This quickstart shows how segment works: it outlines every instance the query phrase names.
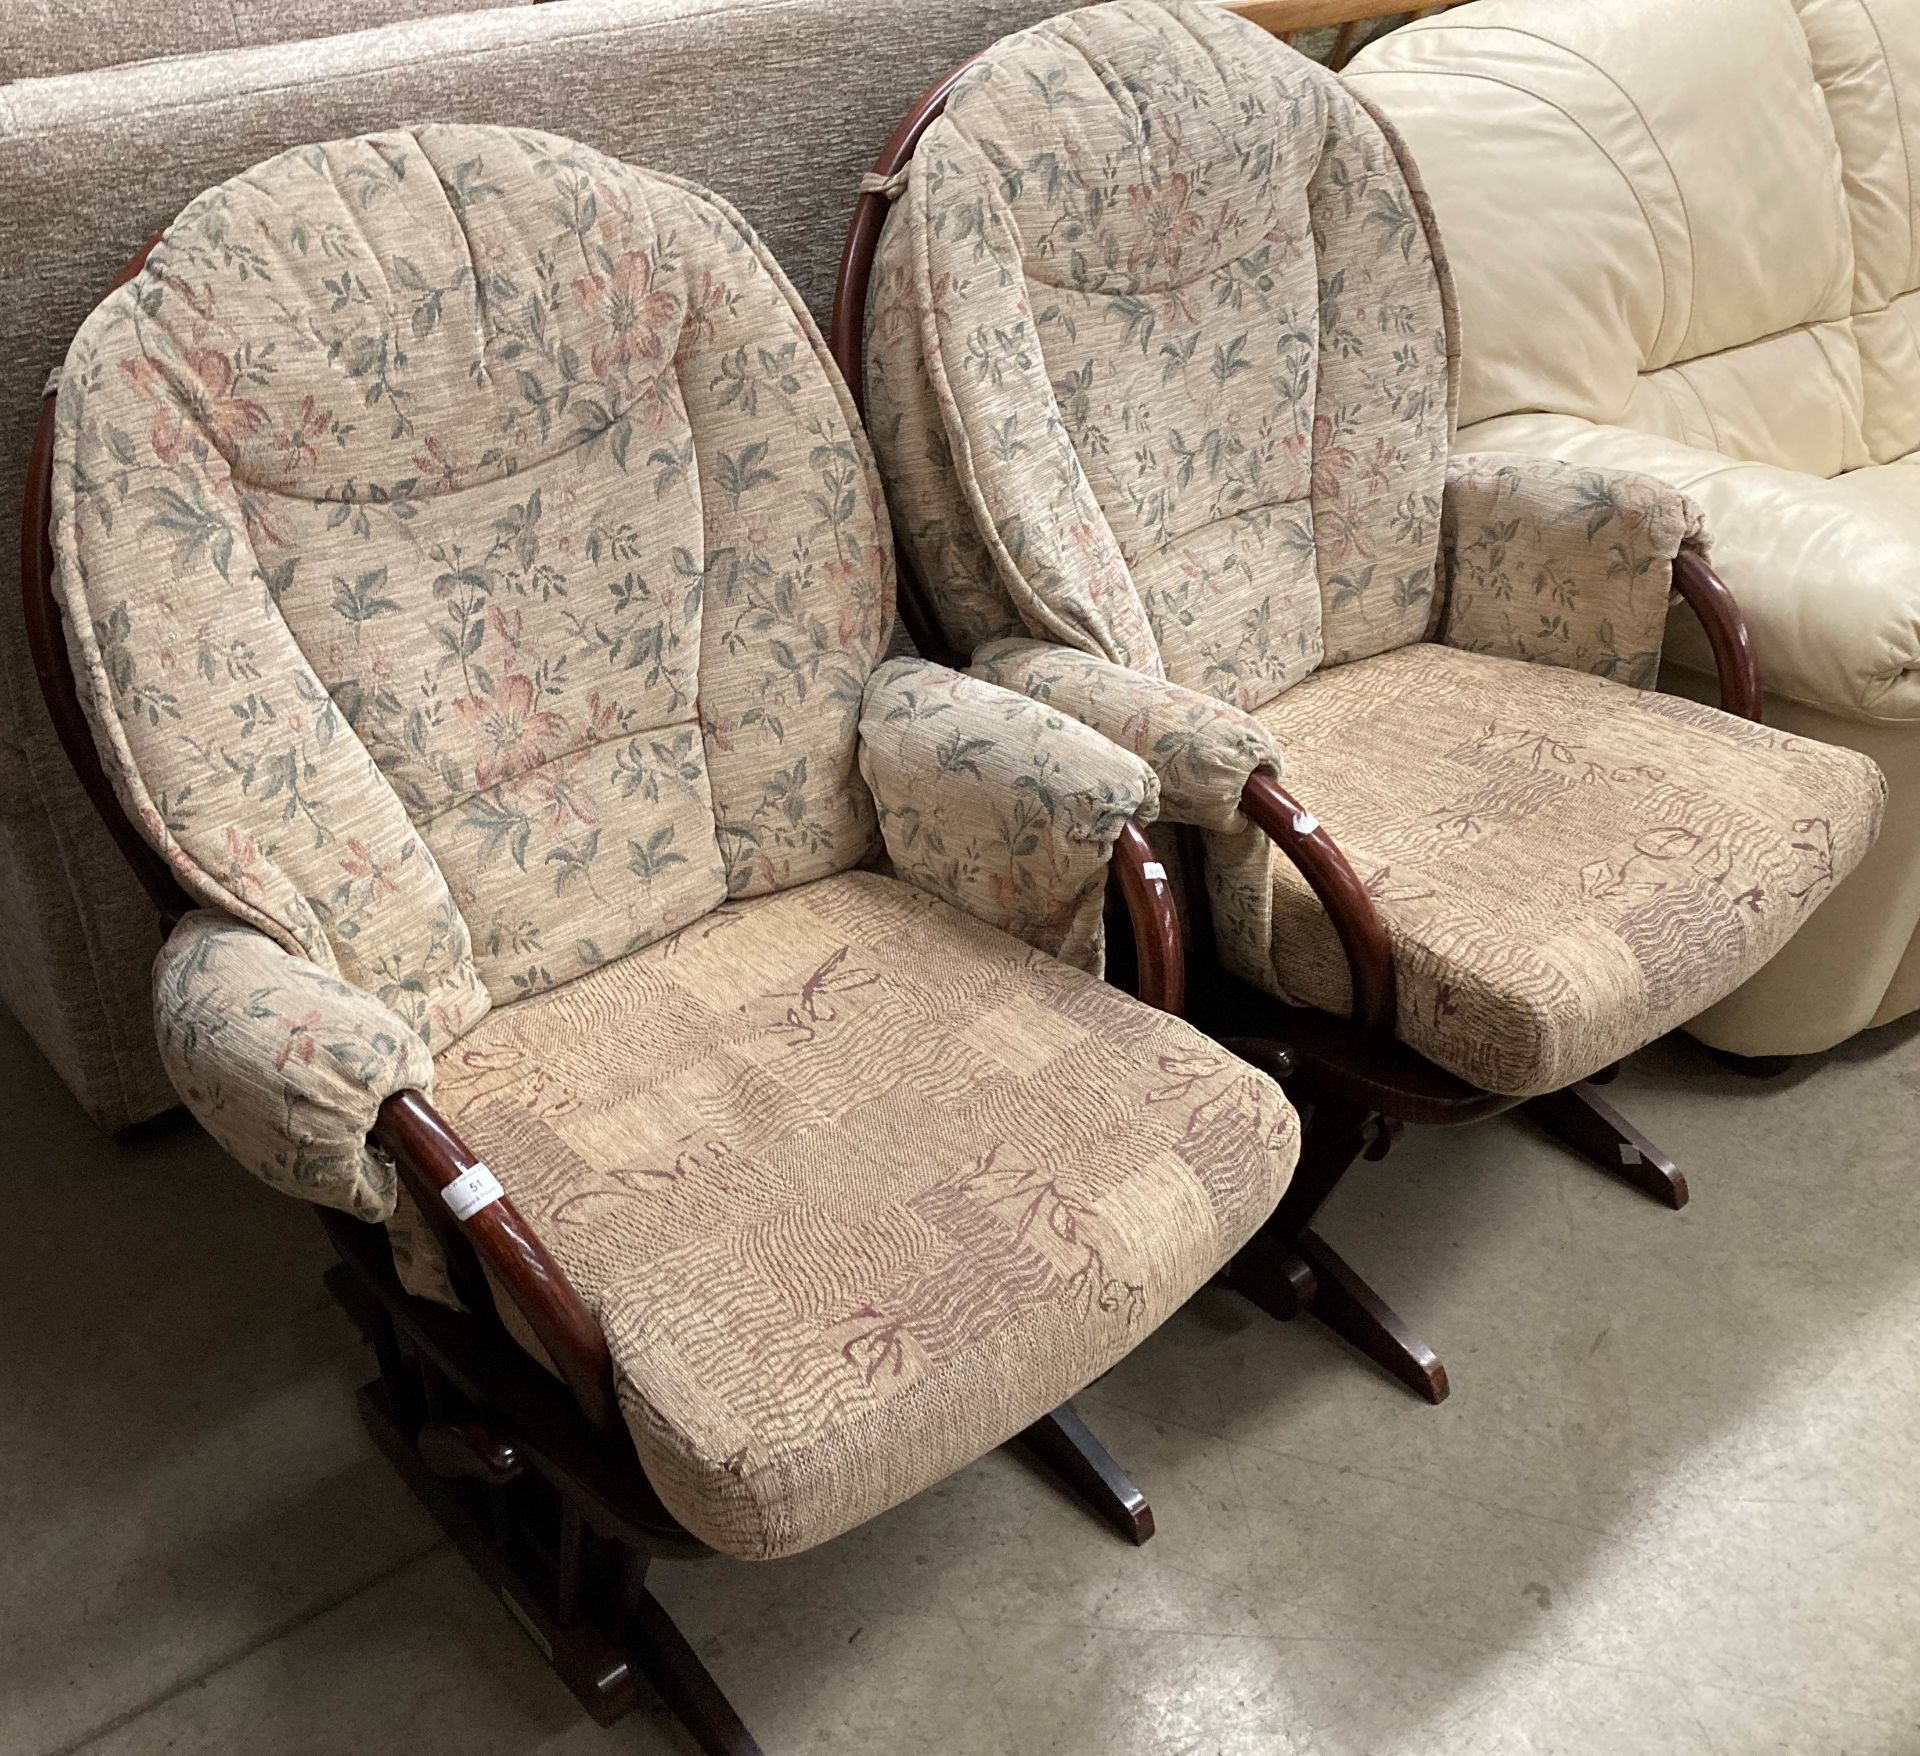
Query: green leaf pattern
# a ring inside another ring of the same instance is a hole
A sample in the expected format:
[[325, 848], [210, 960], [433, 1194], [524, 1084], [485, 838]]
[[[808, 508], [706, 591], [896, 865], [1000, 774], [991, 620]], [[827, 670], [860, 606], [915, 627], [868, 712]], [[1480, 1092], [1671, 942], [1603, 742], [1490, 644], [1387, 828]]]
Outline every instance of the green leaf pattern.
[[1675, 558], [1683, 546], [1706, 547], [1703, 516], [1683, 493], [1651, 477], [1516, 454], [1487, 453], [1456, 457], [1449, 468], [1444, 511], [1446, 593], [1441, 639], [1461, 649], [1581, 670], [1640, 689], [1654, 688], [1659, 668]]

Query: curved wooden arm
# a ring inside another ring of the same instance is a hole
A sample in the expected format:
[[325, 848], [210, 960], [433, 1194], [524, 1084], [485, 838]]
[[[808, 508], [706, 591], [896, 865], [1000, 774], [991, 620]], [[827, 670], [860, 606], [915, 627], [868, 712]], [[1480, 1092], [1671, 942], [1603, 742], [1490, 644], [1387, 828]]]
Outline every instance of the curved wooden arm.
[[1132, 818], [1124, 825], [1112, 851], [1112, 876], [1126, 907], [1136, 947], [1138, 999], [1175, 1016], [1185, 1015], [1185, 965], [1178, 912], [1166, 874], [1147, 836]]
[[1761, 670], [1748, 625], [1735, 597], [1698, 550], [1683, 545], [1673, 563], [1673, 587], [1680, 597], [1693, 609], [1706, 634], [1716, 664], [1723, 711], [1754, 722], [1762, 720], [1764, 692]]
[[600, 1325], [558, 1264], [505, 1195], [461, 1222], [454, 1220], [440, 1192], [481, 1161], [423, 1095], [412, 1090], [395, 1093], [381, 1105], [373, 1132], [375, 1142], [391, 1154], [409, 1191], [453, 1261], [461, 1249], [470, 1249], [506, 1290], [595, 1428], [606, 1433], [621, 1429], [610, 1354]]
[[[83, 789], [161, 916], [163, 934], [193, 905], [169, 867], [125, 813], [109, 781], [79, 699], [54, 588], [55, 566], [51, 543], [52, 480], [57, 398], [51, 391], [43, 399], [30, 448], [21, 525], [21, 587], [26, 640], [35, 675], [60, 744]], [[163, 234], [155, 233], [114, 275], [103, 298], [139, 274]]]
[[[889, 197], [876, 191], [863, 191], [855, 201], [836, 278], [829, 327], [829, 349], [863, 418], [866, 414], [863, 352], [866, 317], [873, 260], [890, 205]], [[882, 147], [873, 164], [873, 175], [890, 178], [908, 163], [927, 128], [942, 113], [953, 84], [977, 56], [970, 56], [948, 71], [915, 102]], [[963, 669], [966, 655], [955, 652], [946, 638], [926, 588], [903, 558], [897, 557], [898, 611], [916, 651], [922, 656]]]
[[1351, 1018], [1368, 1035], [1392, 1038], [1397, 1029], [1397, 992], [1390, 938], [1370, 895], [1340, 849], [1315, 818], [1272, 777], [1257, 771], [1246, 781], [1240, 807], [1302, 875], [1330, 917], [1348, 964], [1352, 991]]
[[[829, 347], [861, 414], [865, 415], [863, 351], [867, 304], [873, 259], [890, 205], [890, 197], [870, 189], [858, 195], [848, 228], [836, 279], [829, 325]], [[870, 168], [874, 177], [889, 179], [910, 162], [922, 136], [943, 110], [954, 84], [977, 55], [957, 63], [916, 100], [883, 145]]]

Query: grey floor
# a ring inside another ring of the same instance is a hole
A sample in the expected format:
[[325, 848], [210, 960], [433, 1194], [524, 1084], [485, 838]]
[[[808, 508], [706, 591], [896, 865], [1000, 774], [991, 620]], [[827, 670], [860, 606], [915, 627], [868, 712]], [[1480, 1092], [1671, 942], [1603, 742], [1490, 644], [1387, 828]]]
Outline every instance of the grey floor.
[[[1920, 1739], [1920, 1030], [1897, 1026], [1766, 1085], [1732, 1076], [1681, 1039], [1641, 1055], [1616, 1090], [1693, 1177], [1694, 1205], [1677, 1217], [1614, 1185], [1510, 1121], [1408, 1141], [1341, 1191], [1324, 1229], [1397, 1300], [1448, 1361], [1456, 1392], [1440, 1410], [1417, 1404], [1309, 1325], [1275, 1326], [1227, 1294], [1205, 1294], [1081, 1403], [1154, 1500], [1160, 1535], [1134, 1552], [1004, 1452], [851, 1537], [785, 1564], [664, 1566], [658, 1588], [771, 1753], [1310, 1753], [1314, 1756], [1760, 1756], [1915, 1756]], [[317, 1283], [326, 1252], [311, 1217], [251, 1183], [184, 1125], [125, 1144], [99, 1140], [2, 1015], [6, 1137], [0, 1193], [0, 1753], [682, 1752], [691, 1748], [660, 1712], [606, 1732], [591, 1725], [370, 1449], [349, 1408], [368, 1363]]]

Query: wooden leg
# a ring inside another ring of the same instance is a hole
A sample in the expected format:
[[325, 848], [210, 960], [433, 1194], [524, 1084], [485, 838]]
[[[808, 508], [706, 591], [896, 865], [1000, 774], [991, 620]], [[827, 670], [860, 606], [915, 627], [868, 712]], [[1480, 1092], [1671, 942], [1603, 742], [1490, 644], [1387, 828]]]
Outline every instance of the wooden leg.
[[559, 1552], [553, 1578], [527, 1569], [520, 1545], [489, 1516], [503, 1490], [470, 1464], [469, 1452], [485, 1456], [484, 1448], [452, 1440], [444, 1428], [410, 1435], [396, 1420], [378, 1381], [360, 1392], [361, 1415], [371, 1435], [469, 1562], [596, 1721], [611, 1726], [637, 1705], [635, 1672], [645, 1676], [707, 1756], [762, 1756], [762, 1752], [662, 1606], [644, 1589], [645, 1559], [628, 1551], [627, 1590], [592, 1614], [581, 1590], [584, 1531], [576, 1509], [562, 1501]]
[[1269, 1223], [1285, 1237], [1297, 1237], [1307, 1229], [1335, 1186], [1376, 1138], [1372, 1113], [1350, 1105], [1316, 1104], [1304, 1125], [1298, 1161], [1288, 1187]]
[[1018, 1439], [1032, 1454], [1051, 1468], [1095, 1511], [1138, 1547], [1154, 1535], [1154, 1517], [1145, 1497], [1082, 1420], [1069, 1401], [1022, 1432]]
[[642, 1587], [631, 1608], [632, 1648], [642, 1671], [706, 1756], [762, 1756], [761, 1750], [712, 1677], [657, 1599]]
[[1308, 1231], [1297, 1242], [1318, 1284], [1310, 1314], [1426, 1401], [1436, 1405], [1448, 1397], [1450, 1386], [1445, 1368], [1431, 1350], [1316, 1233]]
[[1314, 1274], [1297, 1247], [1297, 1239], [1284, 1235], [1271, 1220], [1243, 1248], [1228, 1267], [1226, 1283], [1278, 1321], [1290, 1321], [1309, 1312], [1317, 1290]]
[[1364, 1153], [1377, 1155], [1386, 1140], [1379, 1118], [1352, 1106], [1317, 1106], [1307, 1122], [1296, 1172], [1275, 1214], [1235, 1260], [1230, 1272], [1230, 1285], [1282, 1322], [1303, 1314], [1312, 1315], [1426, 1401], [1437, 1404], [1448, 1395], [1447, 1372], [1434, 1354], [1384, 1301], [1311, 1229], [1311, 1221], [1352, 1164]]
[[437, 1476], [422, 1457], [415, 1437], [397, 1423], [378, 1382], [362, 1389], [359, 1399], [361, 1416], [371, 1436], [490, 1590], [494, 1592], [592, 1717], [601, 1725], [612, 1725], [636, 1705], [634, 1682], [627, 1658], [607, 1632], [584, 1620], [572, 1627], [563, 1627], [544, 1601], [540, 1582], [528, 1577], [496, 1540], [494, 1530], [462, 1483]]
[[1523, 1113], [1547, 1132], [1595, 1164], [1675, 1210], [1685, 1207], [1690, 1195], [1685, 1177], [1665, 1154], [1629, 1122], [1587, 1081], [1527, 1101], [1520, 1108]]

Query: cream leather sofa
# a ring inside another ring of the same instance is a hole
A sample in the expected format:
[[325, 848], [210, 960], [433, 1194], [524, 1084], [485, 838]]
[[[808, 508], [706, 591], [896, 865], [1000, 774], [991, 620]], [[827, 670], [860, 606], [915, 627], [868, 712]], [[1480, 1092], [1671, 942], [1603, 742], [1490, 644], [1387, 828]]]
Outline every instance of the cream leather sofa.
[[[1387, 36], [1354, 59], [1348, 80], [1403, 132], [1428, 184], [1458, 284], [1465, 351], [1460, 446], [1643, 469], [1684, 489], [1706, 508], [1717, 562], [1754, 627], [1775, 725], [1867, 752], [1885, 769], [1892, 791], [1880, 844], [1776, 961], [1688, 1028], [1707, 1043], [1747, 1056], [1807, 1053], [1920, 1007], [1920, 233], [1920, 0], [1481, 0]], [[1711, 663], [1696, 624], [1677, 611], [1667, 642], [1668, 685], [1708, 695]]]

